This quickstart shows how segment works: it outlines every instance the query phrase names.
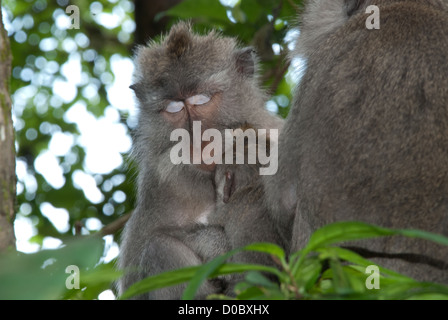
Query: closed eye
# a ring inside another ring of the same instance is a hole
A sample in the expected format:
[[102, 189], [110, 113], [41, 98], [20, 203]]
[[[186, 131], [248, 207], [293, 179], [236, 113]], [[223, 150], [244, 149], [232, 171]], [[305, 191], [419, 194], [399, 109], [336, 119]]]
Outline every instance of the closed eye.
[[192, 105], [203, 105], [207, 103], [211, 100], [211, 98], [205, 95], [199, 94], [201, 95], [197, 95], [187, 98], [189, 99], [186, 99], [187, 104]]
[[171, 101], [167, 106], [165, 109], [166, 112], [171, 113], [176, 113], [181, 111], [185, 106], [183, 102], [181, 101]]

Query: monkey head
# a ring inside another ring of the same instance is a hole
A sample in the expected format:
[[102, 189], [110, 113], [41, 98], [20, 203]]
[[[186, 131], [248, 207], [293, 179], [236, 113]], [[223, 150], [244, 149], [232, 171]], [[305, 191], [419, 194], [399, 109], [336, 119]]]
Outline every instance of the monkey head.
[[[257, 61], [252, 48], [238, 48], [236, 41], [231, 38], [226, 38], [215, 32], [203, 36], [192, 33], [191, 26], [187, 23], [181, 22], [174, 26], [166, 37], [159, 42], [150, 43], [137, 49], [135, 63], [134, 83], [131, 87], [134, 91], [138, 100], [140, 115], [134, 141], [135, 154], [145, 156], [149, 154], [165, 163], [169, 161], [169, 152], [174, 144], [170, 139], [172, 130], [182, 128], [193, 134], [193, 121], [201, 121], [201, 131], [211, 128], [221, 130], [231, 123], [251, 119], [251, 123], [262, 125], [266, 96], [259, 88], [256, 75]], [[206, 172], [213, 170], [214, 166], [202, 164], [192, 170], [201, 169]]]

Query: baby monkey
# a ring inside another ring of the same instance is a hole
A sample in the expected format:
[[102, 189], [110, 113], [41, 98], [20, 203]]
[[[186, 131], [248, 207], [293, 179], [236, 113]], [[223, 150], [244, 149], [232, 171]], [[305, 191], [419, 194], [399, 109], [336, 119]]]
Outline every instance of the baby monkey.
[[[210, 216], [208, 221], [210, 226], [221, 226], [227, 236], [228, 248], [232, 249], [239, 248], [257, 242], [269, 242], [284, 247], [284, 240], [269, 215], [264, 201], [265, 193], [262, 183], [260, 173], [261, 166], [258, 154], [264, 150], [271, 151], [270, 144], [277, 141], [271, 141], [270, 136], [260, 136], [250, 124], [245, 123], [238, 130], [234, 130], [233, 149], [233, 163], [225, 164], [224, 158], [222, 164], [217, 164], [215, 170], [214, 181], [216, 193], [216, 208]], [[229, 262], [257, 264], [275, 266], [274, 262], [269, 255], [263, 253], [248, 251], [243, 251], [231, 257]], [[233, 275], [229, 280], [227, 293], [232, 292], [234, 284], [242, 279], [243, 275]], [[244, 163], [237, 163], [238, 157], [243, 155]], [[257, 161], [249, 163], [251, 153]]]

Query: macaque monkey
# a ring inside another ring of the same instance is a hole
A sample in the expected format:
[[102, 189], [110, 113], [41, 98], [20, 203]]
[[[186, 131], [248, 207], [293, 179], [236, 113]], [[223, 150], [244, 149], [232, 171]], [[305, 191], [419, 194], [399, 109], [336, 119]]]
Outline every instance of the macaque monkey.
[[[306, 244], [312, 232], [326, 224], [338, 221], [360, 221], [392, 228], [420, 229], [448, 236], [448, 0], [308, 0], [301, 18], [300, 35], [293, 57], [300, 56], [306, 59], [307, 69], [295, 93], [295, 100], [279, 140], [279, 171], [275, 176], [265, 176], [264, 183], [272, 217], [283, 228], [293, 224], [290, 249], [294, 253]], [[419, 280], [448, 283], [448, 248], [428, 241], [399, 237], [390, 237], [353, 243], [362, 254], [384, 266]], [[366, 22], [373, 12], [365, 8], [374, 4], [379, 10], [379, 29], [366, 28]]]
[[[167, 36], [160, 41], [138, 49], [135, 58], [135, 69], [133, 89], [138, 101], [140, 113], [133, 144], [133, 155], [139, 167], [137, 201], [136, 208], [124, 229], [118, 267], [128, 272], [118, 284], [120, 294], [135, 282], [148, 276], [175, 269], [200, 264], [227, 250], [227, 236], [222, 227], [208, 227], [208, 217], [214, 211], [216, 203], [213, 181], [214, 163], [207, 163], [201, 158], [198, 164], [195, 154], [193, 137], [190, 143], [192, 151], [192, 164], [174, 164], [171, 160], [171, 149], [178, 143], [170, 139], [174, 129], [183, 129], [192, 134], [195, 123], [200, 121], [202, 133], [208, 129], [222, 130], [239, 121], [248, 121], [256, 128], [281, 128], [282, 120], [265, 109], [266, 95], [258, 85], [256, 56], [251, 48], [238, 48], [236, 41], [213, 32], [203, 36], [192, 33], [190, 25], [182, 22], [173, 27]], [[162, 299], [179, 299], [186, 285], [180, 285], [151, 292], [137, 298]], [[209, 280], [199, 290], [197, 298], [205, 298], [209, 293], [220, 292], [219, 284]], [[207, 141], [199, 145], [200, 152], [208, 145]]]
[[[265, 195], [260, 173], [261, 166], [259, 159], [260, 153], [269, 155], [276, 141], [271, 141], [269, 135], [260, 135], [254, 128], [247, 124], [244, 124], [234, 132], [234, 144], [232, 145], [234, 158], [232, 163], [228, 164], [224, 163], [216, 165], [214, 182], [216, 190], [216, 208], [209, 218], [210, 226], [222, 226], [228, 240], [229, 249], [239, 248], [257, 242], [268, 242], [284, 247], [286, 241], [271, 219], [264, 201]], [[257, 264], [276, 266], [272, 258], [267, 254], [250, 251], [241, 251], [230, 258], [230, 262]], [[233, 285], [244, 277], [243, 275], [233, 275], [227, 278], [227, 294], [233, 295]], [[238, 163], [238, 153], [244, 161], [244, 163]], [[254, 156], [254, 160], [251, 164], [250, 154]], [[270, 159], [276, 161], [278, 159]]]

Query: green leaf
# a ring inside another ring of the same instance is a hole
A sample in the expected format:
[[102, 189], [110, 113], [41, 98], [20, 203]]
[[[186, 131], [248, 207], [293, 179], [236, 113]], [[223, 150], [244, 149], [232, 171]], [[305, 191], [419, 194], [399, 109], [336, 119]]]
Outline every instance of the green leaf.
[[333, 272], [333, 285], [336, 293], [340, 295], [344, 295], [352, 293], [353, 291], [350, 281], [339, 260], [337, 259], [331, 259], [330, 262], [330, 267]]
[[259, 272], [255, 271], [252, 271], [248, 272], [245, 278], [246, 281], [253, 285], [260, 286], [270, 289], [277, 288], [277, 285], [271, 281]]
[[98, 298], [99, 294], [108, 289], [111, 289], [111, 284], [115, 281], [122, 276], [123, 272], [117, 270], [115, 266], [115, 262], [113, 260], [107, 264], [101, 264], [97, 266], [92, 270], [88, 270], [82, 273], [81, 282], [80, 286], [84, 290], [67, 290], [66, 294], [64, 295], [64, 299], [76, 300], [93, 300]]
[[209, 278], [211, 278], [223, 275], [246, 272], [252, 270], [272, 273], [278, 276], [281, 273], [275, 268], [260, 265], [240, 264], [225, 264], [219, 265], [222, 259], [218, 259], [218, 268], [215, 269], [216, 265], [214, 264], [208, 264], [183, 268], [171, 271], [164, 272], [153, 276], [148, 277], [134, 284], [123, 293], [120, 298], [122, 300], [151, 291], [195, 280], [194, 281], [186, 295], [184, 291], [183, 299], [191, 299], [191, 294], [194, 299], [195, 293], [204, 280], [203, 275], [205, 272]]
[[419, 238], [427, 240], [448, 246], [448, 237], [433, 233], [421, 230], [411, 229], [401, 229], [397, 230], [393, 231], [403, 236], [415, 238]]
[[337, 222], [325, 226], [315, 231], [312, 235], [307, 245], [304, 250], [304, 254], [312, 251], [320, 247], [323, 247], [337, 243], [346, 241], [363, 239], [367, 238], [397, 234], [393, 230], [378, 227], [359, 222]]
[[333, 263], [332, 267], [324, 272], [320, 281], [314, 289], [307, 296], [311, 299], [338, 299], [336, 300], [345, 299], [378, 299], [379, 295], [378, 294], [379, 290], [367, 290], [365, 283], [367, 275], [366, 275], [361, 271], [350, 266], [344, 266], [339, 263], [339, 266]]
[[152, 276], [146, 278], [136, 283], [131, 286], [121, 295], [120, 300], [128, 299], [134, 296], [148, 292], [154, 290], [179, 284], [183, 283], [189, 280], [194, 276], [201, 266], [194, 266], [166, 272]]
[[66, 290], [66, 279], [71, 275], [65, 272], [66, 268], [71, 265], [77, 266], [80, 270], [80, 279], [82, 280], [86, 270], [93, 268], [100, 258], [103, 252], [103, 240], [95, 237], [90, 237], [68, 243], [64, 248], [54, 250], [45, 250], [32, 254], [23, 254], [19, 253], [4, 255], [0, 257], [0, 299], [31, 299], [35, 300], [46, 299], [58, 299], [62, 297], [62, 293]]
[[[327, 248], [322, 248], [315, 250], [320, 253], [319, 258], [323, 260], [332, 257], [337, 257], [341, 260], [353, 263], [364, 268], [365, 268], [371, 265], [376, 265], [375, 263], [369, 260], [364, 258], [358, 254], [352, 251], [339, 247], [325, 247]], [[406, 276], [400, 274], [394, 271], [378, 266], [381, 274], [392, 278], [396, 278], [403, 281], [407, 280], [408, 281], [414, 281], [413, 279]]]
[[401, 283], [396, 283], [393, 285], [385, 287], [381, 287], [378, 293], [380, 298], [387, 300], [393, 299], [397, 300], [412, 299], [417, 299], [422, 296], [429, 295], [433, 296], [437, 295], [438, 299], [448, 299], [448, 287], [432, 283], [406, 282]]
[[448, 238], [440, 235], [420, 230], [406, 229], [392, 229], [375, 226], [360, 222], [337, 222], [325, 226], [315, 231], [311, 236], [310, 240], [303, 250], [301, 250], [299, 254], [293, 254], [294, 258], [298, 257], [297, 261], [293, 261], [292, 273], [296, 274], [298, 269], [303, 262], [308, 253], [334, 244], [346, 241], [359, 240], [369, 238], [385, 236], [399, 235], [424, 239], [445, 245], [448, 245]]
[[243, 249], [249, 251], [254, 251], [261, 252], [273, 255], [281, 260], [285, 260], [285, 253], [283, 249], [279, 246], [271, 243], [255, 243], [244, 247]]
[[271, 273], [280, 277], [283, 275], [275, 268], [261, 265], [243, 264], [224, 264], [225, 261], [231, 256], [243, 250], [256, 251], [268, 253], [273, 252], [279, 253], [278, 252], [275, 245], [268, 246], [267, 244], [253, 244], [245, 247], [233, 250], [224, 255], [218, 257], [214, 259], [200, 268], [185, 290], [182, 299], [187, 300], [194, 299], [196, 293], [202, 283], [208, 278], [216, 277], [222, 275], [245, 272], [250, 270], [257, 271], [263, 271]]
[[166, 11], [166, 14], [172, 16], [177, 17], [183, 19], [188, 19], [194, 17], [209, 18], [207, 19], [228, 22], [226, 10], [218, 0], [184, 0], [174, 7]]
[[421, 294], [416, 294], [408, 298], [408, 300], [448, 300], [448, 295], [444, 294], [432, 293], [419, 293]]
[[238, 294], [236, 298], [239, 300], [264, 300], [268, 299], [270, 300], [274, 299], [276, 300], [280, 299], [283, 300], [287, 298], [281, 291], [278, 285], [272, 282], [268, 279], [258, 272], [249, 272], [246, 277], [244, 281], [237, 284], [234, 289], [237, 294]]
[[[237, 297], [238, 300], [259, 300], [261, 296], [262, 298], [264, 295], [263, 290], [256, 286], [250, 286], [244, 290], [241, 290]], [[248, 284], [246, 283], [240, 283], [243, 285], [248, 286]], [[240, 288], [234, 288], [237, 290]]]
[[[255, 251], [273, 255], [277, 257], [282, 261], [286, 260], [284, 250], [275, 244], [267, 243], [254, 243], [241, 248], [235, 249], [225, 254], [214, 259], [201, 267], [189, 284], [184, 292], [182, 299], [187, 300], [194, 299], [196, 292], [204, 281], [212, 276], [223, 275], [223, 269], [218, 269], [223, 265], [225, 261], [233, 255], [241, 251]], [[266, 271], [279, 275], [278, 269], [267, 267]], [[247, 268], [252, 268], [254, 265], [246, 265]], [[242, 272], [234, 270], [230, 273]], [[250, 269], [246, 269], [245, 271], [252, 270]]]
[[322, 264], [318, 257], [308, 257], [304, 262], [299, 270], [293, 275], [296, 281], [298, 286], [304, 288], [305, 292], [310, 290], [315, 284], [319, 277], [322, 270]]
[[183, 300], [190, 300], [194, 299], [196, 293], [199, 288], [204, 281], [208, 278], [222, 265], [223, 265], [228, 258], [241, 250], [242, 249], [237, 249], [229, 252], [216, 258], [202, 266], [198, 271], [189, 284], [185, 290], [182, 297]]
[[444, 245], [448, 245], [448, 238], [440, 235], [420, 230], [404, 229], [392, 229], [375, 226], [360, 222], [338, 222], [324, 226], [313, 233], [307, 246], [305, 247], [304, 252], [309, 252], [317, 248], [326, 246], [340, 242], [383, 236], [400, 235], [408, 237], [414, 237], [428, 240], [439, 243]]
[[262, 265], [252, 264], [226, 263], [228, 264], [224, 264], [217, 269], [211, 276], [214, 277], [220, 275], [224, 275], [237, 273], [241, 273], [249, 271], [258, 271], [271, 273], [279, 277], [283, 276], [281, 272], [276, 268]]

